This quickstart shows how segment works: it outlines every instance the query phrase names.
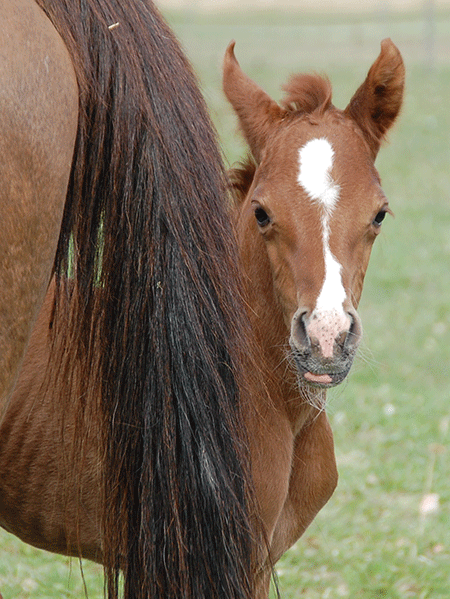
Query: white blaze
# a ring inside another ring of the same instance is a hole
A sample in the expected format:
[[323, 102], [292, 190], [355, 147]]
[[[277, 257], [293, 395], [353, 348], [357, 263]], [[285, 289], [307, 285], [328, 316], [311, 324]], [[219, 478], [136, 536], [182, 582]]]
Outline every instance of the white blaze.
[[324, 138], [310, 140], [299, 150], [299, 156], [300, 168], [298, 178], [299, 182], [312, 199], [318, 201], [324, 208], [326, 212], [331, 212], [338, 200], [339, 188], [333, 181], [331, 177], [331, 173], [333, 162], [334, 152], [330, 143]]
[[342, 267], [331, 252], [329, 245], [330, 228], [329, 224], [334, 209], [339, 199], [340, 188], [333, 180], [331, 176], [334, 154], [331, 144], [324, 138], [316, 138], [306, 143], [299, 151], [299, 167], [298, 182], [308, 194], [311, 200], [319, 204], [322, 214], [322, 228], [323, 250], [325, 266], [325, 277], [308, 328], [308, 332], [319, 340], [324, 356], [332, 356], [333, 352], [334, 341], [338, 334], [349, 326], [349, 318], [342, 308], [346, 295], [341, 276]]

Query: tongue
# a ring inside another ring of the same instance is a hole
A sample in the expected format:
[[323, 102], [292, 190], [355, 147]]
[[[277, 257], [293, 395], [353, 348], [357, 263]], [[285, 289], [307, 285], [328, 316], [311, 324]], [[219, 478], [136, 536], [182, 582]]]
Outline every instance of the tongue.
[[332, 382], [332, 378], [327, 374], [314, 374], [310, 372], [306, 372], [305, 374], [304, 372], [304, 378], [309, 381], [313, 383], [324, 384], [329, 384]]

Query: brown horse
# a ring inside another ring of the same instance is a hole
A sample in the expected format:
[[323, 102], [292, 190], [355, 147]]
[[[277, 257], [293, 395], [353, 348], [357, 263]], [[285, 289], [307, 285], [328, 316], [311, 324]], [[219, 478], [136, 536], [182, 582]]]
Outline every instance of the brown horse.
[[271, 400], [256, 399], [261, 420], [249, 423], [253, 477], [265, 532], [269, 542], [269, 555], [259, 568], [260, 596], [267, 596], [271, 565], [297, 540], [333, 492], [337, 479], [332, 437], [324, 408], [326, 389], [341, 382], [349, 371], [362, 334], [360, 320], [356, 312], [373, 243], [389, 210], [374, 163], [383, 138], [399, 113], [403, 95], [405, 70], [400, 53], [391, 40], [383, 40], [379, 57], [343, 112], [331, 104], [331, 87], [328, 81], [317, 76], [303, 75], [293, 77], [285, 88], [287, 95], [280, 106], [242, 72], [234, 56], [234, 43], [227, 50], [224, 67], [224, 91], [238, 116], [241, 129], [251, 150], [251, 157], [232, 174], [235, 202], [236, 228], [252, 328], [266, 377], [263, 381]]
[[[390, 40], [385, 40], [378, 58], [344, 112], [333, 107], [329, 82], [316, 76], [295, 76], [286, 88], [287, 97], [279, 106], [240, 70], [231, 43], [224, 60], [224, 90], [237, 115], [253, 156], [230, 176], [235, 199], [232, 216], [235, 226], [251, 337], [239, 354], [248, 374], [239, 371], [242, 441], [247, 447], [238, 456], [249, 455], [253, 496], [243, 487], [251, 523], [246, 590], [254, 596], [267, 597], [273, 564], [300, 536], [334, 491], [337, 479], [332, 436], [324, 408], [326, 389], [341, 382], [349, 372], [361, 335], [361, 325], [356, 311], [372, 245], [389, 210], [374, 163], [381, 142], [401, 108], [405, 72], [400, 54]], [[105, 506], [97, 492], [110, 463], [105, 460], [101, 430], [104, 421], [95, 410], [85, 411], [80, 422], [73, 392], [66, 404], [61, 402], [61, 387], [49, 385], [46, 376], [52, 338], [67, 344], [65, 330], [54, 333], [54, 295], [59, 287], [52, 283], [32, 336], [24, 364], [0, 433], [0, 524], [35, 546], [105, 562], [109, 532], [104, 519]], [[161, 442], [173, 448], [169, 433], [195, 436], [198, 446], [194, 459], [211, 494], [216, 495], [224, 486], [200, 428], [187, 413], [168, 426]], [[192, 537], [187, 550], [210, 576], [214, 563], [207, 564], [203, 552], [217, 541], [217, 524], [205, 520], [204, 539]], [[143, 436], [158, 429], [153, 418], [148, 426], [126, 416], [127, 393], [122, 394], [125, 408], [111, 418], [122, 419], [124, 436], [132, 426], [141, 427]], [[165, 564], [168, 575], [182, 550], [160, 544], [170, 562]], [[131, 573], [126, 544], [116, 543], [119, 565]], [[126, 532], [132, 534], [133, 519], [141, 537], [149, 532], [133, 511]], [[236, 527], [234, 504], [222, 502], [221, 510]], [[197, 509], [202, 511], [209, 496], [199, 497], [195, 485], [185, 490], [198, 500]], [[137, 565], [136, 574], [142, 580], [155, 576], [159, 589], [161, 572], [153, 570], [142, 573]], [[161, 476], [155, 440], [151, 465], [154, 477]], [[218, 596], [239, 596], [239, 588], [220, 589], [212, 580]], [[183, 277], [176, 287], [193, 293], [194, 303], [203, 296], [199, 289], [187, 289]], [[161, 511], [168, 502], [181, 500], [176, 495], [158, 495]], [[82, 459], [76, 459], [80, 426], [84, 429]], [[178, 520], [166, 519], [164, 525], [186, 535]], [[167, 279], [156, 280], [156, 291], [169, 293]], [[198, 387], [196, 410], [202, 411], [204, 387]], [[206, 219], [216, 217], [209, 201], [202, 208]], [[182, 499], [183, 492], [178, 470], [171, 473]], [[141, 501], [154, 501], [141, 482]], [[183, 328], [195, 314], [179, 314]], [[229, 581], [228, 563], [216, 563]], [[246, 315], [239, 322], [245, 339]], [[187, 351], [182, 358], [191, 368], [191, 357]], [[121, 445], [117, 445], [118, 459], [125, 459]], [[204, 589], [195, 596], [216, 596]], [[146, 539], [149, 546], [158, 542], [156, 536]], [[210, 328], [215, 328], [218, 319], [211, 317]], [[93, 293], [103, 297], [101, 286]], [[184, 595], [193, 592], [185, 584]]]
[[[79, 504], [75, 510], [62, 511], [63, 533], [55, 549], [84, 552], [83, 521], [86, 492], [96, 500], [92, 518], [102, 542], [101, 558], [106, 568], [108, 595], [116, 598], [122, 572], [125, 596], [134, 598], [217, 597], [251, 598], [253, 533], [249, 516], [251, 496], [239, 397], [246, 360], [246, 320], [236, 263], [237, 255], [230, 219], [225, 206], [226, 179], [214, 131], [192, 70], [172, 33], [149, 0], [0, 0], [3, 34], [0, 41], [1, 166], [0, 217], [0, 400], [2, 473], [0, 495], [1, 524], [39, 545], [55, 538], [52, 522], [65, 502]], [[18, 402], [37, 346], [29, 338], [53, 275], [57, 281], [50, 336], [41, 329], [45, 352], [35, 367], [34, 394], [23, 407]], [[80, 521], [80, 535], [72, 536], [69, 527]], [[81, 484], [86, 470], [89, 484]]]

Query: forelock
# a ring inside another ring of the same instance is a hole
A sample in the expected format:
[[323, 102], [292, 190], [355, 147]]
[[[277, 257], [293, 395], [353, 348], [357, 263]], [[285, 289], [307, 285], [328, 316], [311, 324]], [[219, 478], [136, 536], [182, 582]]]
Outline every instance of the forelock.
[[287, 93], [281, 103], [284, 109], [291, 113], [297, 113], [310, 114], [317, 111], [322, 114], [331, 106], [332, 90], [330, 81], [325, 77], [320, 76], [316, 74], [300, 74], [291, 77], [288, 83], [282, 89]]

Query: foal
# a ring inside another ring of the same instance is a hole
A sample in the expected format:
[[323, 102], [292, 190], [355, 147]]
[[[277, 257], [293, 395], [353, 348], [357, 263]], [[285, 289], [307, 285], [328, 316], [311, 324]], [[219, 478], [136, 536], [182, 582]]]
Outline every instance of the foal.
[[243, 73], [234, 55], [234, 43], [229, 44], [224, 61], [224, 91], [236, 113], [252, 156], [232, 174], [237, 235], [252, 327], [258, 349], [259, 364], [266, 376], [264, 383], [269, 399], [262, 392], [252, 391], [257, 415], [248, 425], [251, 447], [253, 478], [269, 551], [260, 553], [258, 571], [259, 596], [267, 596], [272, 565], [301, 535], [335, 489], [337, 478], [332, 436], [325, 412], [326, 389], [340, 383], [349, 372], [362, 332], [357, 309], [372, 245], [389, 210], [374, 163], [381, 141], [399, 113], [404, 89], [404, 65], [399, 51], [390, 40], [383, 40], [379, 56], [344, 112], [332, 106], [330, 83], [318, 76], [302, 75], [293, 77], [285, 89], [288, 94], [280, 106]]

